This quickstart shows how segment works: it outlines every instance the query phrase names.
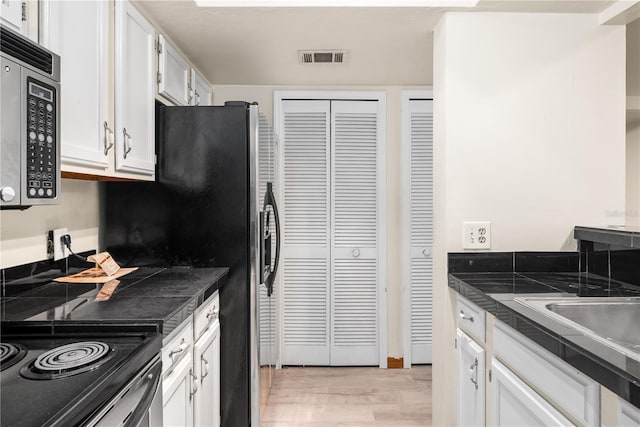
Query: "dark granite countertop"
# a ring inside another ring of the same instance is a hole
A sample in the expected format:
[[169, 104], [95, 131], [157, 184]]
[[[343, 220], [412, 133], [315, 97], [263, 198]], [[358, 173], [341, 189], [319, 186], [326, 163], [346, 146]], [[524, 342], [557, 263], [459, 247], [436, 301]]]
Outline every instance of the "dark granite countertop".
[[[576, 296], [579, 286], [583, 289], [588, 283], [592, 295], [605, 296], [640, 296], [640, 289], [635, 286], [615, 281], [591, 274], [564, 272], [506, 272], [454, 272], [449, 274], [449, 286], [460, 294], [527, 337], [636, 406], [640, 409], [640, 362], [625, 355], [583, 334], [578, 331], [515, 301], [515, 297], [521, 297], [525, 295], [551, 297]], [[613, 286], [603, 288], [604, 284]]]
[[[48, 280], [35, 286], [32, 278], [5, 283], [7, 291], [1, 301], [0, 316], [4, 327], [14, 327], [28, 325], [43, 328], [61, 328], [71, 325], [102, 325], [152, 327], [166, 336], [185, 320], [195, 309], [224, 284], [229, 268], [206, 268], [172, 267], [168, 268], [141, 268], [119, 279], [120, 283], [108, 301], [95, 301], [102, 284], [76, 284], [52, 282]], [[10, 292], [26, 288], [27, 292]]]
[[576, 226], [574, 230], [574, 236], [577, 240], [581, 240], [629, 248], [640, 248], [640, 226], [610, 226], [598, 227]]

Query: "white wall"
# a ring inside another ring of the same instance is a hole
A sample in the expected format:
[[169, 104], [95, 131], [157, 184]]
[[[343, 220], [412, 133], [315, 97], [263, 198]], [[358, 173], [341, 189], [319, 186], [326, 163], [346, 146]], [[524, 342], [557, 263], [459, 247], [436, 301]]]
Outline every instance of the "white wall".
[[385, 91], [387, 95], [387, 240], [387, 326], [388, 356], [396, 358], [403, 357], [402, 297], [401, 250], [402, 213], [401, 208], [401, 127], [402, 123], [401, 114], [401, 91], [409, 89], [422, 89], [426, 87], [373, 86], [343, 87], [308, 86], [304, 87], [262, 86], [244, 86], [229, 85], [227, 86], [214, 86], [214, 104], [220, 105], [229, 100], [258, 101], [262, 111], [273, 125], [273, 90], [304, 90]]
[[98, 249], [99, 208], [98, 193], [98, 186], [96, 182], [62, 179], [60, 204], [56, 205], [44, 206], [33, 206], [23, 211], [11, 210], [0, 211], [0, 268], [9, 267], [47, 259], [47, 234], [49, 230], [64, 227], [68, 228], [72, 239], [72, 249], [76, 252]]
[[462, 251], [461, 227], [464, 220], [486, 220], [492, 222], [492, 251], [532, 250], [537, 251], [575, 250], [572, 228], [577, 224], [595, 225], [624, 223], [625, 202], [625, 27], [598, 25], [596, 16], [567, 14], [453, 13], [445, 16], [436, 29], [434, 41], [435, 155], [435, 214], [434, 341], [433, 425], [455, 425], [453, 385], [455, 377], [454, 365], [452, 296], [447, 289], [446, 252]]

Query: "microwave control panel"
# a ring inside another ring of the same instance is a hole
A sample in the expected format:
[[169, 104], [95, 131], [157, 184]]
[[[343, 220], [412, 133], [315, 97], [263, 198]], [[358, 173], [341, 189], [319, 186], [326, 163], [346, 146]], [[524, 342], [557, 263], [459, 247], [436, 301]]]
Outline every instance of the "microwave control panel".
[[56, 151], [57, 147], [56, 110], [56, 89], [30, 77], [27, 80], [27, 136], [27, 166], [26, 171], [27, 199], [53, 199], [57, 197], [57, 172]]

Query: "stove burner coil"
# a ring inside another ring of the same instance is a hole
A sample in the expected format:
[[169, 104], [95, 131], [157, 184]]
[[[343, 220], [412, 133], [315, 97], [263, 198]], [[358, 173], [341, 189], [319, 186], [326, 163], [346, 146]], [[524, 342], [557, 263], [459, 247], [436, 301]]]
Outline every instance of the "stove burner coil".
[[17, 344], [7, 343], [0, 343], [0, 370], [3, 370], [12, 366], [24, 358], [27, 352], [23, 346]]
[[109, 345], [103, 342], [95, 341], [86, 341], [69, 344], [54, 348], [39, 355], [32, 363], [22, 368], [21, 373], [24, 377], [32, 379], [53, 379], [66, 377], [96, 369], [113, 356], [115, 350], [111, 349]]

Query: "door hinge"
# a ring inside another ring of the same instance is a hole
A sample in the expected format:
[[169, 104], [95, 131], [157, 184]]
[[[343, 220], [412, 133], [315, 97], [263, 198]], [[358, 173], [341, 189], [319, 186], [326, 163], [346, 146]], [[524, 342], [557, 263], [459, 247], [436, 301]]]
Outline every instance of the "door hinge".
[[488, 373], [488, 381], [491, 382], [492, 382], [492, 370], [490, 369]]
[[162, 83], [162, 74], [159, 72], [157, 72], [157, 83], [160, 84]]
[[22, 16], [21, 18], [23, 22], [27, 22], [28, 18], [28, 6], [26, 2], [22, 2]]
[[157, 165], [157, 154], [154, 154], [154, 165]]
[[162, 45], [158, 39], [155, 43], [155, 46], [156, 50], [159, 54], [162, 53]]
[[455, 338], [454, 341], [454, 348], [457, 349], [457, 338]]

